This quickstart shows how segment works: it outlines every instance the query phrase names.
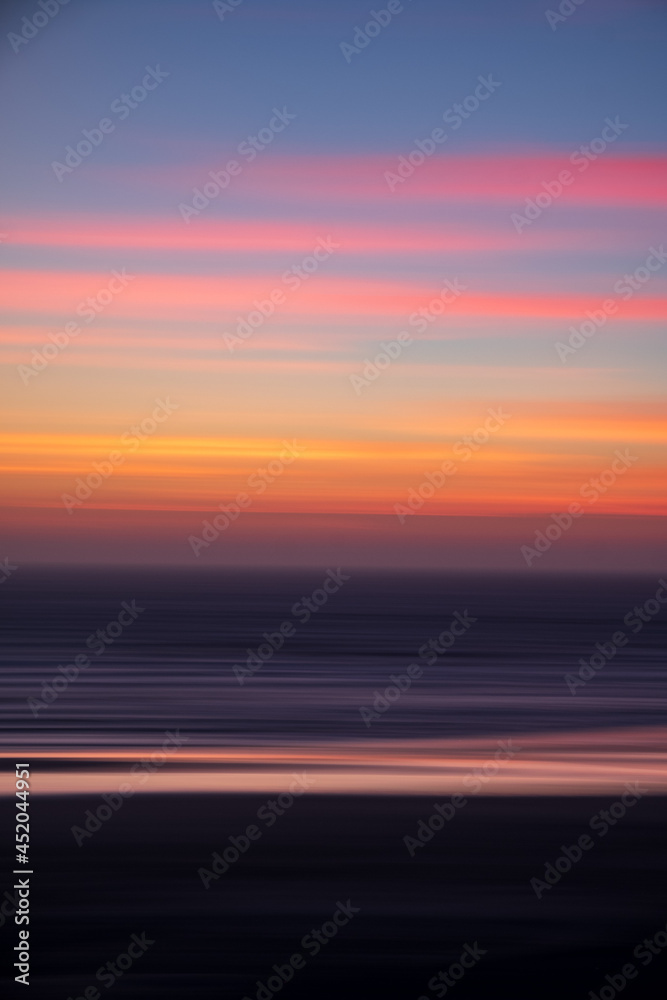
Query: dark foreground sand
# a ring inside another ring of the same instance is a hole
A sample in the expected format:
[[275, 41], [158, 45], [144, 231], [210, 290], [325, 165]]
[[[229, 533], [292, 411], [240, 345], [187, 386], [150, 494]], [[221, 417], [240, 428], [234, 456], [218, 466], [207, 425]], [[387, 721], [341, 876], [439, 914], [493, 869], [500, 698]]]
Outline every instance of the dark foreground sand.
[[[305, 963], [284, 986], [274, 978], [271, 993], [260, 991], [261, 997], [367, 1000], [429, 997], [587, 1000], [631, 961], [639, 972], [620, 992], [628, 1000], [662, 997], [667, 973], [667, 950], [645, 964], [632, 954], [636, 945], [664, 929], [667, 922], [665, 831], [667, 799], [643, 799], [554, 886], [538, 900], [529, 882], [589, 828], [589, 820], [609, 799], [475, 798], [412, 859], [402, 839], [433, 811], [433, 799], [338, 797], [309, 794], [268, 828], [256, 815], [266, 796], [143, 796], [129, 801], [79, 848], [70, 831], [93, 802], [83, 798], [46, 798], [34, 801], [31, 939], [34, 954], [31, 999], [78, 997], [95, 984], [104, 998], [250, 998], [293, 954], [300, 953]], [[211, 855], [255, 822], [262, 834], [227, 872], [204, 889], [197, 868], [210, 867]], [[155, 941], [116, 982], [96, 980], [96, 971], [127, 949], [132, 933]], [[466, 943], [486, 951], [454, 986], [429, 989], [429, 980], [458, 960]], [[360, 911], [315, 953], [309, 931], [322, 927], [347, 900]], [[15, 942], [16, 928], [8, 919], [0, 930], [4, 962]], [[22, 986], [11, 984], [7, 996], [21, 995]]]

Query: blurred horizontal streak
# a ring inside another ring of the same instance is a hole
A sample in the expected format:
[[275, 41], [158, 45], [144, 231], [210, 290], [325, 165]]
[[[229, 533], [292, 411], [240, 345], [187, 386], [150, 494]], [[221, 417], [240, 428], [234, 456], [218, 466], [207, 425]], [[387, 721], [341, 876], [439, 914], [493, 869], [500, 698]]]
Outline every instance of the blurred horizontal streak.
[[[495, 252], [501, 250], [528, 250], [527, 245], [518, 244], [513, 230], [499, 228], [426, 226], [415, 223], [401, 226], [375, 223], [360, 224], [333, 215], [317, 224], [292, 220], [258, 220], [246, 217], [219, 220], [202, 218], [194, 225], [186, 226], [179, 220], [131, 216], [119, 222], [117, 217], [47, 218], [19, 217], [4, 219], [3, 224], [10, 234], [7, 245], [40, 247], [141, 250], [253, 253], [312, 253], [318, 239], [332, 236], [343, 254], [378, 254], [428, 252]], [[525, 241], [529, 248], [573, 252], [585, 240], [587, 248], [595, 244], [603, 251], [608, 245], [608, 236], [595, 229], [572, 230], [536, 231]]]
[[[172, 321], [176, 320], [229, 322], [255, 308], [254, 299], [266, 298], [272, 289], [280, 286], [280, 276], [269, 271], [248, 273], [222, 276], [131, 272], [130, 282], [102, 312], [117, 317]], [[287, 303], [279, 308], [281, 314], [316, 318], [367, 317], [372, 316], [389, 317], [405, 324], [412, 313], [439, 298], [440, 285], [436, 283], [335, 276], [319, 272], [298, 288], [286, 290]], [[64, 321], [75, 321], [75, 310], [89, 296], [93, 297], [109, 283], [112, 271], [25, 270], [16, 268], [5, 270], [4, 307], [9, 313], [32, 315], [61, 315]], [[454, 301], [446, 306], [444, 317], [486, 317], [493, 319], [575, 321], [585, 317], [586, 310], [599, 309], [601, 295], [512, 293], [500, 294], [469, 289], [465, 288]], [[641, 295], [621, 303], [618, 318], [640, 322], [656, 322], [667, 319], [667, 297]]]
[[[401, 152], [409, 153], [409, 148], [392, 155], [365, 154], [273, 156], [269, 159], [258, 159], [236, 185], [237, 194], [274, 199], [315, 199], [333, 204], [367, 201], [392, 204], [426, 201], [465, 201], [508, 204], [511, 211], [521, 211], [527, 199], [542, 191], [542, 182], [555, 180], [561, 171], [570, 170], [575, 180], [563, 191], [562, 200], [580, 205], [667, 206], [667, 176], [665, 155], [636, 152], [621, 156], [607, 151], [582, 173], [569, 162], [573, 149], [546, 153], [529, 148], [523, 153], [489, 148], [477, 155], [434, 155], [415, 170], [413, 174], [391, 191], [384, 175], [397, 169]], [[190, 164], [109, 166], [97, 162], [87, 165], [96, 181], [121, 185], [140, 191], [144, 188], [159, 188], [187, 201], [198, 173]]]
[[[350, 794], [412, 794], [573, 795], [623, 791], [626, 783], [634, 780], [653, 794], [667, 793], [667, 754], [664, 728], [512, 736], [511, 744], [517, 754], [509, 761], [499, 755], [497, 772], [490, 774], [478, 793], [472, 793], [461, 780], [476, 769], [495, 764], [495, 754], [503, 743], [471, 739], [374, 741], [317, 744], [305, 747], [222, 749], [207, 747], [179, 749], [177, 762], [167, 761], [160, 771], [150, 775], [143, 790], [155, 792], [267, 792], [283, 790], [294, 770], [305, 770], [315, 781], [312, 790], [321, 793]], [[146, 746], [133, 749], [29, 751], [28, 756], [32, 764], [31, 790], [38, 795], [116, 791], [129, 774], [118, 766], [140, 760], [147, 752]], [[14, 791], [12, 775], [3, 775], [0, 794], [11, 795]], [[114, 765], [115, 769], [94, 770], [94, 766]], [[72, 769], [56, 770], [58, 764], [72, 764]], [[40, 770], [39, 761], [49, 762], [49, 770]], [[11, 764], [18, 753], [27, 753], [18, 749], [6, 763]]]

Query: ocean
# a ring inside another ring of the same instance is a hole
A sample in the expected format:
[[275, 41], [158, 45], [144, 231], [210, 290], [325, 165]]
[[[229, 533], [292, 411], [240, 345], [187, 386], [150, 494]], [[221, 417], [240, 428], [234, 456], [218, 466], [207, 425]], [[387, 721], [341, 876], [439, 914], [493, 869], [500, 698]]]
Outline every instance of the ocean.
[[[6, 641], [2, 668], [5, 793], [13, 793], [14, 763], [31, 764], [31, 996], [74, 998], [113, 988], [117, 997], [325, 998], [550, 997], [606, 1000], [627, 988], [627, 997], [655, 997], [667, 965], [659, 943], [666, 927], [664, 829], [667, 780], [664, 733], [667, 627], [658, 578], [371, 574], [334, 566], [280, 574], [230, 571], [51, 571], [22, 567], [2, 589]], [[12, 874], [7, 874], [0, 917], [6, 959], [14, 943]]]

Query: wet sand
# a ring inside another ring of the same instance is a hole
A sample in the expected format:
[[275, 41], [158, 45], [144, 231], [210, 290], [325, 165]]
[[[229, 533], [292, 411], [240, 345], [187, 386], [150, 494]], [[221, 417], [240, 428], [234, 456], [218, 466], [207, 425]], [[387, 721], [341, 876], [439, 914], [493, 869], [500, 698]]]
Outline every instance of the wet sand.
[[[589, 827], [590, 817], [610, 804], [609, 798], [476, 797], [411, 857], [403, 839], [433, 812], [433, 798], [304, 795], [270, 825], [256, 817], [267, 795], [149, 795], [131, 799], [78, 847], [71, 830], [95, 801], [86, 796], [34, 797], [31, 938], [33, 949], [32, 998], [79, 998], [90, 985], [117, 998], [256, 998], [259, 986], [299, 952], [304, 963], [275, 994], [290, 1000], [298, 998], [411, 998], [445, 996], [522, 1000], [590, 998], [630, 961], [639, 971], [623, 992], [631, 1000], [661, 996], [667, 969], [667, 952], [644, 966], [632, 954], [636, 944], [664, 929], [667, 918], [664, 836], [667, 798], [645, 797], [539, 899], [529, 884]], [[212, 855], [230, 847], [229, 835], [240, 838], [252, 824], [261, 834], [206, 890], [198, 869], [212, 870]], [[133, 933], [154, 941], [113, 986], [95, 979], [97, 970], [126, 950]], [[458, 961], [466, 944], [485, 952], [454, 986], [429, 988], [429, 979]], [[329, 940], [338, 903], [360, 908]], [[0, 930], [7, 955], [17, 930], [8, 919]], [[309, 933], [327, 925], [318, 955]]]

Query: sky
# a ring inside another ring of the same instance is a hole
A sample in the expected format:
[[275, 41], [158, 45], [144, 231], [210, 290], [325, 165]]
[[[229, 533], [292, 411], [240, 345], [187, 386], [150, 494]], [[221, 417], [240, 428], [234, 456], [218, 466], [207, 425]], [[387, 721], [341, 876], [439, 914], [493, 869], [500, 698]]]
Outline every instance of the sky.
[[[667, 316], [667, 157], [664, 119], [666, 8], [656, 0], [591, 0], [549, 8], [529, 0], [408, 0], [389, 3], [241, 0], [235, 4], [72, 0], [49, 15], [30, 2], [7, 3], [0, 19], [3, 151], [2, 161], [0, 362], [6, 555], [20, 563], [177, 563], [194, 566], [347, 563], [396, 568], [638, 570], [657, 569], [664, 535], [665, 323]], [[521, 549], [560, 517], [561, 537], [532, 558]]]

